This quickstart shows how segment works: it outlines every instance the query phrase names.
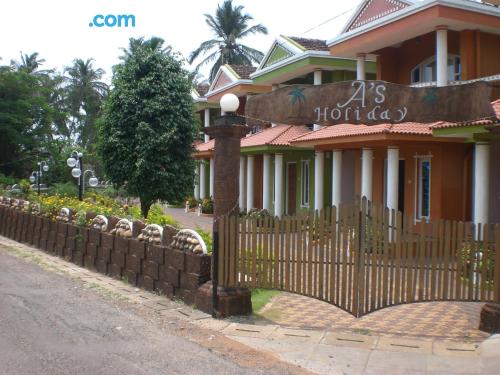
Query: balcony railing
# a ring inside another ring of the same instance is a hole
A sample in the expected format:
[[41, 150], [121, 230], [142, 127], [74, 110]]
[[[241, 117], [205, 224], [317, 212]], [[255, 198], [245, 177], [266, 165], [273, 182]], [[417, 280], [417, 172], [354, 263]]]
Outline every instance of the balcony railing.
[[[487, 82], [500, 80], [500, 74], [496, 74], [498, 75], [495, 75], [484, 77], [479, 78], [471, 80], [457, 81], [450, 81], [449, 80], [448, 85], [458, 85], [471, 83], [481, 81], [485, 81]], [[438, 84], [435, 80], [430, 82], [422, 82], [409, 85], [412, 87], [434, 87]]]

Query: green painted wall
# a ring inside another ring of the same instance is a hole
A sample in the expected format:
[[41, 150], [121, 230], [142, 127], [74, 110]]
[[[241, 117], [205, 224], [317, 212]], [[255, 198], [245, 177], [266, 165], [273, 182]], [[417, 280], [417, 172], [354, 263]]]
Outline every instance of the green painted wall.
[[272, 65], [276, 62], [291, 56], [293, 54], [282, 47], [278, 45], [275, 46], [275, 47], [264, 66], [266, 67]]

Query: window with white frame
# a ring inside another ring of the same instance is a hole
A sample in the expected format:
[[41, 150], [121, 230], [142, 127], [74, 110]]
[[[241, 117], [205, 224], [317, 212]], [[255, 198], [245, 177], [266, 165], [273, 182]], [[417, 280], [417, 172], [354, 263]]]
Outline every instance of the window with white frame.
[[309, 183], [310, 169], [310, 161], [308, 160], [303, 160], [301, 163], [301, 206], [305, 207], [309, 207], [309, 195], [310, 187]]
[[[416, 66], [411, 72], [411, 83], [435, 82], [437, 80], [436, 59], [434, 55]], [[456, 55], [448, 55], [448, 60], [447, 77], [448, 81], [457, 81], [461, 80], [461, 66], [460, 57]]]
[[431, 157], [418, 157], [416, 165], [417, 167], [417, 194], [416, 198], [417, 208], [416, 212], [417, 214], [417, 219], [426, 218], [430, 217], [431, 189]]

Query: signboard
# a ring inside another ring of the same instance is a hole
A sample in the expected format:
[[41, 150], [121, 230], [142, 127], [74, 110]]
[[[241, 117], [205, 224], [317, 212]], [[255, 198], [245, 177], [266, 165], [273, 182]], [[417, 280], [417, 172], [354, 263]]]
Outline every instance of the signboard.
[[246, 104], [245, 113], [248, 125], [257, 125], [263, 121], [293, 125], [317, 124], [324, 125], [347, 124], [360, 124], [373, 125], [383, 123], [395, 123], [412, 122], [427, 123], [440, 121], [453, 122], [463, 122], [495, 115], [490, 102], [491, 87], [485, 82], [480, 82], [442, 87], [431, 87], [419, 88], [395, 84], [382, 81], [343, 81], [345, 82], [319, 85], [290, 85], [268, 93], [248, 97]]

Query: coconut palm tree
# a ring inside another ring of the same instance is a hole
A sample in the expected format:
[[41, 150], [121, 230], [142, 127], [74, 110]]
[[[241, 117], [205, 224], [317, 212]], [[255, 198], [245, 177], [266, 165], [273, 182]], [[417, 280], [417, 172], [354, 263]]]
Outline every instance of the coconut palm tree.
[[30, 54], [23, 54], [21, 51], [21, 61], [11, 60], [11, 66], [18, 71], [23, 71], [29, 74], [38, 75], [45, 75], [54, 71], [50, 70], [39, 70], [40, 66], [41, 66], [45, 63], [45, 59], [39, 59], [39, 53], [35, 52]]
[[71, 133], [76, 135], [77, 141], [83, 146], [89, 146], [94, 143], [96, 131], [95, 126], [95, 122], [99, 116], [102, 104], [109, 91], [109, 87], [106, 83], [102, 82], [102, 78], [105, 72], [102, 68], [94, 68], [93, 63], [94, 59], [75, 59], [72, 66], [65, 69], [65, 77], [69, 112], [72, 118], [71, 129]]
[[197, 65], [196, 69], [208, 63], [214, 62], [210, 74], [210, 81], [213, 80], [217, 71], [222, 64], [228, 64], [249, 65], [260, 62], [264, 55], [262, 52], [239, 43], [239, 40], [253, 34], [267, 34], [267, 28], [260, 24], [249, 26], [249, 22], [253, 20], [252, 16], [243, 12], [244, 7], [240, 5], [233, 5], [232, 0], [224, 0], [223, 4], [218, 6], [214, 16], [205, 13], [206, 22], [214, 34], [215, 38], [202, 42], [198, 48], [191, 52], [188, 63], [192, 64], [200, 55], [208, 55]]

